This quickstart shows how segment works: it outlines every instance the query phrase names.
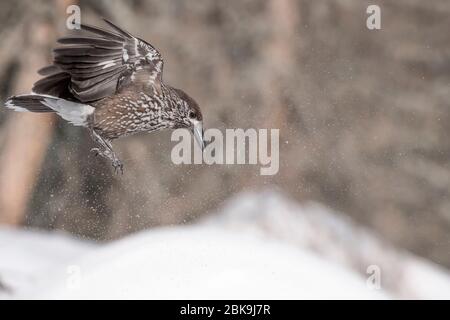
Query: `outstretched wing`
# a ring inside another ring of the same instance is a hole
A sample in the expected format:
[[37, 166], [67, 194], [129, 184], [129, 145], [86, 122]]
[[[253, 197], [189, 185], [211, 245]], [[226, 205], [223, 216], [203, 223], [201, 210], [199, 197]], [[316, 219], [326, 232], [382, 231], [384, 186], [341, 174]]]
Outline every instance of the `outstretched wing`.
[[145, 81], [150, 85], [154, 85], [158, 88], [162, 80], [163, 62], [162, 56], [153, 46], [123, 30], [106, 19], [104, 20], [113, 28], [114, 32], [87, 25], [81, 25], [81, 29], [89, 32], [92, 36], [73, 36], [61, 38], [57, 41], [65, 46], [54, 49], [54, 65], [70, 75], [70, 82], [69, 89], [75, 98], [83, 102], [94, 101], [114, 94], [123, 87], [137, 81]]

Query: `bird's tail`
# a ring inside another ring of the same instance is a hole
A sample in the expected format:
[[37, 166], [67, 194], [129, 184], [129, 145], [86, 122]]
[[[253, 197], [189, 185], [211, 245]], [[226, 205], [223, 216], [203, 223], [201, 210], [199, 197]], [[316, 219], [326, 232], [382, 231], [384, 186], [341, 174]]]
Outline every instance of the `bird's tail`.
[[80, 103], [74, 102], [48, 95], [34, 94], [30, 94], [28, 95], [19, 95], [10, 97], [5, 104], [6, 107], [19, 112], [36, 112], [40, 113], [49, 112], [55, 112], [64, 119], [77, 126], [86, 126], [90, 115], [92, 115], [95, 109], [92, 106]]

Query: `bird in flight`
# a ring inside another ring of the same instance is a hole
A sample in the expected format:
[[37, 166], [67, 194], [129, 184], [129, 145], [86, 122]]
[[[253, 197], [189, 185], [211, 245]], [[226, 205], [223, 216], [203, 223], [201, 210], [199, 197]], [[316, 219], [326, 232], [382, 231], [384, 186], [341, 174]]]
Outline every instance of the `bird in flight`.
[[6, 102], [5, 106], [16, 111], [45, 112], [53, 112], [74, 125], [87, 127], [98, 146], [90, 151], [110, 160], [116, 172], [123, 172], [123, 165], [113, 150], [111, 141], [118, 138], [140, 132], [150, 132], [163, 129], [190, 128], [203, 151], [204, 146], [203, 137], [202, 114], [197, 103], [183, 91], [166, 84], [162, 80], [163, 62], [161, 54], [155, 47], [143, 40], [134, 36], [105, 19], [111, 30], [81, 24], [81, 28], [87, 35], [63, 37], [57, 41], [62, 45], [54, 49], [54, 57], [52, 65], [40, 69], [38, 73], [44, 77], [35, 83], [30, 94], [12, 96]]

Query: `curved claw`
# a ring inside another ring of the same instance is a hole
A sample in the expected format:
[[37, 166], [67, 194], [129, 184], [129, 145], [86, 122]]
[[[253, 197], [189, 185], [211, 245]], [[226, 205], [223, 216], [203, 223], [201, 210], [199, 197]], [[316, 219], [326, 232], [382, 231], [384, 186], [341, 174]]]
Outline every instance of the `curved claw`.
[[115, 173], [118, 174], [120, 169], [120, 171], [123, 176], [123, 165], [121, 161], [117, 159], [112, 162], [112, 165], [114, 168]]

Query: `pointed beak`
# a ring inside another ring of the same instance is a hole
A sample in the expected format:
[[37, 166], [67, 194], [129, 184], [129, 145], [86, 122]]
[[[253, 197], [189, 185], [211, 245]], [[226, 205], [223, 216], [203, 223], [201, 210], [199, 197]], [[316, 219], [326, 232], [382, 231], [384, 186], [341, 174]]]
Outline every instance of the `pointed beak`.
[[195, 123], [193, 127], [193, 134], [197, 143], [198, 143], [202, 151], [204, 150], [205, 146], [204, 139], [203, 141], [203, 136], [204, 132], [202, 123], [203, 122], [199, 121]]

